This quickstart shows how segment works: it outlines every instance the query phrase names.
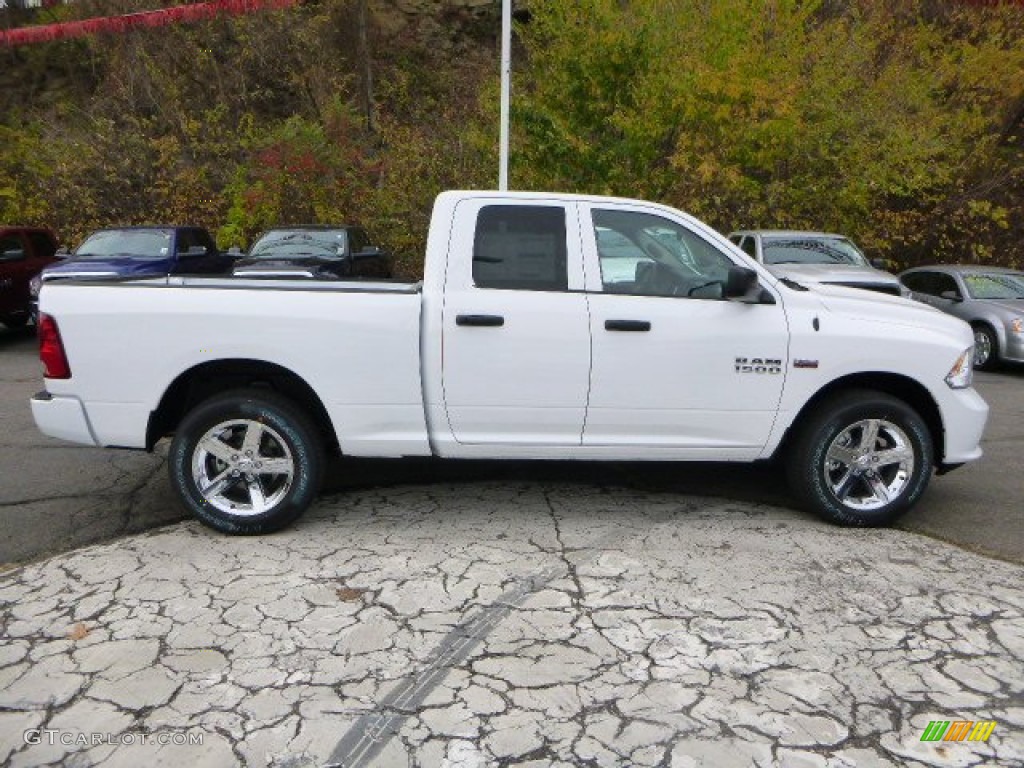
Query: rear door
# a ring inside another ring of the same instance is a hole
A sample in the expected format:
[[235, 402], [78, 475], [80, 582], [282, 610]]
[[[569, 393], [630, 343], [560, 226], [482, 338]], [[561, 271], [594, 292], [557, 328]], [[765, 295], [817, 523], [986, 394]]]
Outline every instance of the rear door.
[[577, 445], [581, 444], [589, 382], [591, 351], [589, 318], [583, 278], [577, 205], [554, 199], [474, 199], [460, 202], [455, 210], [444, 289], [442, 375], [445, 409], [454, 438], [458, 443], [497, 445]]

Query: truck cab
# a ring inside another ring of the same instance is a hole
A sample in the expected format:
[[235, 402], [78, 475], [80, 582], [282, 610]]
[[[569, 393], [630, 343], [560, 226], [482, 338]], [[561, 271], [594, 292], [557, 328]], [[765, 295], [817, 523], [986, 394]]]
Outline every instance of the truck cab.
[[[670, 217], [657, 207], [611, 200], [571, 201], [536, 196], [505, 200], [480, 197], [459, 201], [451, 212], [451, 244], [439, 261], [448, 263], [442, 284], [426, 298], [444, 295], [444, 309], [427, 313], [439, 323], [426, 334], [429, 340], [444, 338], [444, 365], [427, 379], [443, 386], [445, 420], [451, 427], [451, 449], [463, 455], [475, 453], [474, 446], [531, 447], [579, 446], [592, 455], [653, 452], [680, 459], [694, 452], [726, 459], [755, 458], [767, 441], [782, 394], [788, 350], [787, 320], [779, 288], [760, 282], [752, 295], [729, 295], [730, 280], [758, 280], [755, 270], [710, 238], [703, 225]], [[776, 361], [777, 373], [764, 376], [729, 376], [739, 358]], [[439, 262], [428, 258], [427, 281], [443, 279], [429, 270]], [[434, 416], [441, 423], [439, 403]]]

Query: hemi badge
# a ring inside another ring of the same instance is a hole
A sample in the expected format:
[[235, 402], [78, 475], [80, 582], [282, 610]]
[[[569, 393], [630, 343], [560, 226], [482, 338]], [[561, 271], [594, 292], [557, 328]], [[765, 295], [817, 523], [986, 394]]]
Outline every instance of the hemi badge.
[[807, 369], [817, 369], [820, 363], [816, 360], [796, 359], [793, 361], [794, 368]]

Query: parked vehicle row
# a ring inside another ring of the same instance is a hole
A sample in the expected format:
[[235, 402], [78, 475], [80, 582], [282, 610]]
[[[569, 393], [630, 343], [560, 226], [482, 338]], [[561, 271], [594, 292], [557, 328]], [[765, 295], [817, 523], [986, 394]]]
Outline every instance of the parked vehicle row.
[[422, 283], [185, 277], [95, 283], [71, 279], [47, 284], [41, 296], [40, 339], [46, 389], [31, 400], [34, 419], [44, 434], [90, 445], [148, 450], [168, 436], [170, 481], [184, 506], [207, 525], [229, 533], [262, 533], [287, 525], [316, 497], [329, 451], [351, 456], [624, 460], [784, 461], [794, 492], [804, 505], [832, 522], [850, 525], [885, 525], [919, 501], [932, 476], [978, 458], [988, 407], [972, 387], [972, 331], [960, 320], [899, 297], [778, 278], [711, 228], [675, 209], [636, 200], [539, 193], [447, 192], [438, 197], [431, 217]]
[[24, 326], [31, 317], [30, 283], [42, 270], [58, 261], [56, 254], [58, 245], [55, 235], [47, 229], [26, 227], [0, 227], [0, 322], [9, 327], [16, 328]]
[[358, 227], [305, 226], [269, 230], [258, 239], [248, 254], [220, 251], [210, 233], [201, 227], [168, 225], [105, 228], [92, 233], [61, 263], [42, 269], [57, 260], [52, 259], [33, 271], [25, 295], [26, 314], [36, 315], [39, 294], [44, 282], [66, 279], [133, 278], [178, 275], [239, 275], [245, 277], [299, 277], [326, 279], [370, 277], [381, 278], [391, 276], [390, 255], [371, 243], [365, 230]]
[[806, 284], [842, 285], [911, 298], [959, 318], [971, 325], [975, 338], [973, 365], [979, 368], [991, 368], [1002, 362], [1024, 363], [1024, 272], [980, 265], [941, 265], [912, 268], [897, 276], [882, 270], [883, 263], [870, 261], [851, 240], [840, 235], [820, 232], [774, 230], [744, 230], [731, 233], [729, 239], [776, 276]]
[[994, 267], [954, 265], [913, 268], [901, 274], [900, 279], [904, 286], [912, 292], [912, 297], [970, 323], [974, 333], [974, 365], [980, 368], [990, 368], [1001, 362], [1024, 363], [1024, 272]]

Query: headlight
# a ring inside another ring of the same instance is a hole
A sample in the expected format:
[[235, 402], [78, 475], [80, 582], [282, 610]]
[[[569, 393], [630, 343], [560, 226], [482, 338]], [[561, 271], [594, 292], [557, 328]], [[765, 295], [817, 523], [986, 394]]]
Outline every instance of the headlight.
[[1013, 333], [1020, 334], [1024, 333], [1024, 319], [1020, 318], [1016, 318], [1010, 322], [1010, 328]]
[[959, 356], [947, 375], [944, 380], [951, 389], [963, 389], [971, 386], [973, 378], [973, 346], [967, 349]]
[[41, 275], [37, 274], [30, 279], [29, 284], [29, 291], [32, 298], [38, 298], [42, 285], [42, 279]]

